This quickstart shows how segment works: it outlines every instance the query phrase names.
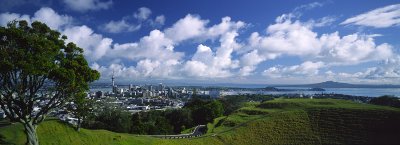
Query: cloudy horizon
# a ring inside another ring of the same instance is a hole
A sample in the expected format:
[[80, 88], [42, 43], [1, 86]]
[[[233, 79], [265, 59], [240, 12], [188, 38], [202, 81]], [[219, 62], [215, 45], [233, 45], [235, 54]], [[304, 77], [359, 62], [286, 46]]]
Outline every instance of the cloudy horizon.
[[6, 0], [1, 2], [0, 25], [4, 26], [11, 20], [42, 21], [51, 28], [57, 30], [68, 37], [67, 41], [75, 43], [82, 48], [91, 68], [98, 70], [101, 74], [100, 82], [109, 82], [113, 71], [118, 81], [123, 82], [155, 83], [159, 82], [188, 84], [192, 83], [219, 84], [227, 83], [240, 84], [297, 84], [316, 83], [326, 81], [335, 81], [360, 84], [400, 84], [400, 55], [398, 50], [400, 46], [399, 36], [400, 14], [400, 4], [393, 1], [369, 1], [362, 5], [355, 5], [358, 1], [347, 2], [343, 1], [300, 1], [283, 3], [258, 1], [251, 4], [244, 2], [219, 2], [212, 7], [213, 1], [195, 2], [191, 3], [177, 0], [169, 3], [164, 1], [141, 1], [128, 3], [120, 1], [104, 0], [81, 0], [45, 1], [41, 0], [19, 1]]

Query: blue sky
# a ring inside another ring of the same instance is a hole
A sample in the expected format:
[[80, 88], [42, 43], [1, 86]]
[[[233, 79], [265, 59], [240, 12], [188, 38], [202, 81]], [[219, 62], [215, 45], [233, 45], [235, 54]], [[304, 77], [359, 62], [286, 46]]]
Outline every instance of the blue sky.
[[194, 83], [274, 84], [299, 84], [319, 82], [331, 80], [340, 82], [382, 84], [399, 84], [400, 70], [399, 42], [400, 8], [400, 0], [372, 1], [359, 0], [349, 1], [271, 1], [257, 0], [253, 1], [225, 0], [216, 1], [206, 0], [199, 1], [177, 0], [134, 0], [59, 0], [2, 0], [0, 4], [0, 25], [4, 26], [9, 20], [20, 19], [31, 21], [42, 21], [67, 36], [68, 40], [83, 48], [91, 67], [101, 73], [101, 82], [109, 81], [113, 70], [118, 81], [126, 83]]

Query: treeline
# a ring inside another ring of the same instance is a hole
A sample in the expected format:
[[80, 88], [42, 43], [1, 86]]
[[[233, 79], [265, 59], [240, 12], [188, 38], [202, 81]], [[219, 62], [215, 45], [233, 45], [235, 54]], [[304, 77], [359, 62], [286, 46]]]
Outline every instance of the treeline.
[[374, 98], [369, 101], [370, 104], [386, 106], [397, 107], [395, 108], [400, 108], [400, 98], [392, 96], [386, 95], [383, 96]]
[[229, 96], [218, 99], [214, 99], [207, 97], [194, 96], [191, 100], [189, 100], [182, 109], [169, 109], [164, 111], [154, 110], [132, 114], [127, 112], [115, 105], [103, 103], [101, 104], [97, 104], [97, 110], [93, 112], [100, 112], [98, 113], [94, 113], [85, 118], [82, 127], [92, 129], [103, 129], [123, 133], [159, 135], [166, 134], [179, 134], [184, 130], [191, 128], [198, 125], [204, 125], [211, 122], [216, 118], [224, 115], [228, 115], [241, 106], [244, 102], [253, 101], [263, 101], [272, 99], [272, 96], [254, 95], [237, 95], [233, 96]]

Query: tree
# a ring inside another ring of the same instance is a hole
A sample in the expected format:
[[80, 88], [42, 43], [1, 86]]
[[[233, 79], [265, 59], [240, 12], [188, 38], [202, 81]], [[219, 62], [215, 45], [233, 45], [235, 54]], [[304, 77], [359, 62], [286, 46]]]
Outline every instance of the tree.
[[173, 130], [175, 134], [177, 134], [181, 133], [181, 131], [188, 128], [193, 127], [193, 121], [191, 117], [192, 115], [189, 109], [187, 109], [181, 108], [183, 109], [178, 109], [170, 110], [170, 111], [166, 113], [165, 117], [169, 120], [169, 123], [173, 126]]
[[200, 125], [201, 124], [206, 124], [214, 121], [212, 120], [223, 115], [224, 111], [224, 110], [223, 106], [221, 102], [216, 100], [210, 101], [205, 101], [198, 98], [194, 98], [186, 104], [185, 104], [184, 108], [186, 108], [192, 111], [192, 116], [194, 124]]
[[136, 112], [138, 113], [134, 113], [132, 116], [131, 121], [132, 121], [132, 125], [130, 129], [130, 133], [137, 134], [146, 134], [144, 130], [143, 129], [143, 124], [141, 120], [140, 112]]
[[74, 115], [78, 120], [76, 127], [76, 131], [80, 132], [81, 125], [83, 121], [92, 111], [93, 109], [93, 100], [86, 98], [87, 94], [83, 92], [79, 93], [78, 93], [72, 96], [72, 103], [68, 104], [67, 107], [68, 111]]
[[215, 100], [213, 101], [212, 101], [205, 106], [206, 110], [207, 110], [207, 114], [206, 121], [209, 122], [213, 122], [214, 119], [223, 115], [224, 111], [224, 109], [222, 103], [219, 101]]
[[68, 100], [78, 93], [88, 89], [88, 83], [98, 79], [99, 75], [97, 71], [91, 69], [88, 64], [83, 55], [83, 49], [78, 47], [72, 43], [65, 44], [66, 36], [62, 36], [59, 32], [52, 30], [45, 24], [37, 21], [32, 23], [30, 27], [26, 21], [12, 21], [5, 27], [0, 27], [0, 106], [5, 112], [8, 118], [12, 121], [20, 122], [24, 127], [24, 131], [27, 137], [27, 144], [34, 145], [39, 145], [36, 128], [45, 118], [48, 112], [63, 105]]

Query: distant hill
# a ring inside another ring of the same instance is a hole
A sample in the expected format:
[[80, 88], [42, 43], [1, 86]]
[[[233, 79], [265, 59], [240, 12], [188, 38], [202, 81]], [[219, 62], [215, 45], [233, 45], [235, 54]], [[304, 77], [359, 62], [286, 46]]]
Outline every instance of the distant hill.
[[300, 87], [317, 88], [400, 88], [400, 85], [381, 85], [363, 84], [353, 84], [345, 83], [330, 81], [325, 81], [327, 82], [323, 82], [314, 84], [309, 84], [291, 85], [277, 85], [273, 87]]

